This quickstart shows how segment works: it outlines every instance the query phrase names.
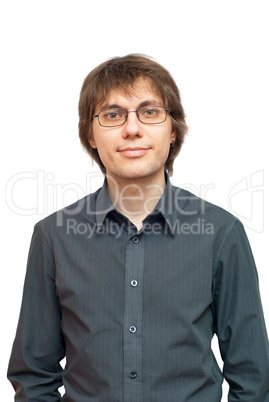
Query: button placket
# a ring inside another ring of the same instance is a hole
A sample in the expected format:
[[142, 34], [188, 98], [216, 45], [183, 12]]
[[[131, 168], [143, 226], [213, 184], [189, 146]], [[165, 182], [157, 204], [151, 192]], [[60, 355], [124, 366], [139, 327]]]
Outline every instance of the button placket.
[[138, 236], [134, 236], [129, 238], [126, 250], [125, 292], [124, 330], [124, 402], [133, 402], [143, 399], [142, 394], [142, 380], [141, 376], [142, 372], [142, 305], [143, 289], [144, 251], [144, 241], [143, 236]]

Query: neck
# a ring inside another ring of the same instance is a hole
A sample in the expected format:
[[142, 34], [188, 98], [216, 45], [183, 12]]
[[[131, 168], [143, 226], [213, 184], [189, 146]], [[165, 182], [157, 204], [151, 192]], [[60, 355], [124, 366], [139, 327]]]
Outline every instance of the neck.
[[164, 172], [154, 179], [146, 177], [147, 178], [131, 179], [116, 179], [115, 177], [107, 176], [108, 192], [112, 202], [119, 212], [126, 216], [139, 230], [142, 226], [142, 222], [147, 215], [153, 211], [164, 191], [166, 185]]

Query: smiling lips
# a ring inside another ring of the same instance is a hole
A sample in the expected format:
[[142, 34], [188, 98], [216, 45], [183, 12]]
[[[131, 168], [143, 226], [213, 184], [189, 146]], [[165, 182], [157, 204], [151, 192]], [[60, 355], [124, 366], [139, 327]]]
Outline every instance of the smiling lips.
[[145, 155], [149, 150], [149, 148], [133, 147], [129, 147], [122, 149], [118, 151], [121, 155], [128, 157], [139, 157]]

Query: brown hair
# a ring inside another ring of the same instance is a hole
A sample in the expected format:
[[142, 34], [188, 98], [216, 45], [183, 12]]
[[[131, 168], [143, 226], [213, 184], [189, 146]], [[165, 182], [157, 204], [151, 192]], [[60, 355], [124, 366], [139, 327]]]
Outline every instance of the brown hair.
[[166, 162], [164, 166], [170, 176], [173, 174], [173, 163], [181, 148], [186, 133], [188, 128], [185, 121], [185, 114], [181, 102], [179, 90], [174, 80], [171, 75], [166, 69], [149, 57], [139, 54], [131, 54], [126, 56], [113, 58], [101, 64], [89, 73], [85, 79], [81, 90], [79, 104], [79, 136], [82, 144], [90, 155], [97, 163], [104, 174], [106, 170], [99, 156], [98, 151], [89, 144], [89, 139], [92, 139], [92, 117], [95, 112], [95, 108], [97, 104], [104, 101], [108, 97], [111, 90], [117, 89], [123, 91], [129, 91], [138, 78], [142, 78], [151, 81], [164, 102], [164, 107], [171, 110], [172, 124], [172, 128], [176, 133], [175, 145], [171, 148]]

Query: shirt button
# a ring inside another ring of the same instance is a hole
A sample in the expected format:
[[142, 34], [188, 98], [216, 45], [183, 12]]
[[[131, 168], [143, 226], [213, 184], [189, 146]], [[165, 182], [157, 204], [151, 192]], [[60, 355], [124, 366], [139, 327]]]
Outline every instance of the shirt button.
[[130, 378], [133, 379], [137, 378], [137, 373], [133, 371], [130, 373]]
[[139, 242], [139, 238], [136, 236], [134, 236], [133, 239], [132, 239], [135, 244], [137, 244]]
[[130, 326], [129, 330], [131, 333], [135, 333], [137, 329], [135, 326]]
[[102, 226], [98, 225], [96, 230], [97, 234], [104, 234], [104, 228]]
[[136, 287], [138, 284], [137, 280], [132, 280], [131, 282], [131, 286]]

